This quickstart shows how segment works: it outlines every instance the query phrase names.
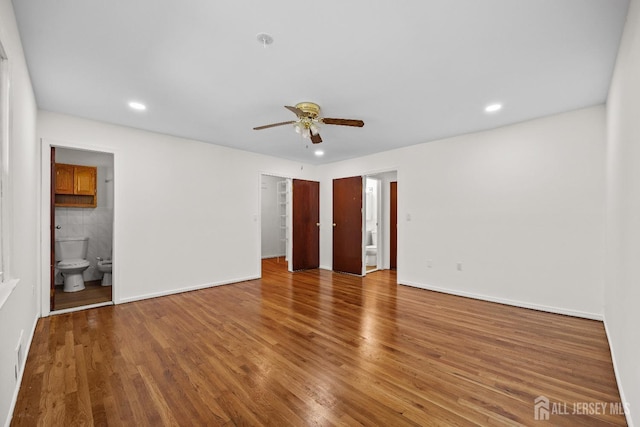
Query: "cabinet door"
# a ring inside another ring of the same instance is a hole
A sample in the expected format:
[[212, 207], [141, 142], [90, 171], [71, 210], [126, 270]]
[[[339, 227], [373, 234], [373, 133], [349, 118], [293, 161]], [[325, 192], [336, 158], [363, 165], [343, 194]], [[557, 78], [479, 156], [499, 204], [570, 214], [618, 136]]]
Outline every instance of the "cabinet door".
[[73, 165], [61, 164], [55, 164], [55, 194], [74, 194], [74, 169]]
[[75, 195], [96, 195], [96, 167], [78, 166], [74, 166], [75, 188]]

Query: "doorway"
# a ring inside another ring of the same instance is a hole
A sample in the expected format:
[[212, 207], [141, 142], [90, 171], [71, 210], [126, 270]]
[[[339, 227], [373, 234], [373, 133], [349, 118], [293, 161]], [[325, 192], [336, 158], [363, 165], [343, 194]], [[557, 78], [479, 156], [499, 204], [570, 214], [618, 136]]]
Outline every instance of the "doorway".
[[365, 274], [380, 270], [382, 265], [381, 261], [380, 228], [380, 219], [382, 211], [381, 206], [381, 180], [367, 175], [365, 182], [365, 204], [364, 208], [365, 212], [365, 232], [364, 236], [365, 242]]
[[289, 272], [319, 268], [319, 182], [273, 176], [262, 174], [261, 179], [261, 233], [261, 258], [282, 258]]
[[114, 155], [109, 153], [51, 146], [50, 177], [50, 217], [51, 215], [50, 248], [49, 312], [66, 311], [109, 304], [113, 303], [113, 283], [111, 279], [113, 270]]
[[[365, 203], [364, 209], [366, 221], [364, 230], [365, 236], [365, 252], [364, 256], [366, 268], [365, 274], [379, 270], [396, 268], [397, 229], [395, 225], [397, 214], [397, 197], [395, 192], [397, 181], [397, 170], [366, 175], [366, 197], [371, 199]], [[371, 234], [372, 229], [378, 233]]]
[[290, 270], [289, 263], [291, 258], [290, 247], [290, 205], [291, 179], [278, 176], [268, 175], [261, 175], [261, 259], [268, 259], [275, 258], [277, 263], [283, 263]]
[[333, 271], [362, 275], [379, 270], [396, 268], [396, 228], [390, 224], [397, 216], [397, 198], [392, 199], [392, 183], [397, 181], [397, 170], [337, 179], [333, 179]]

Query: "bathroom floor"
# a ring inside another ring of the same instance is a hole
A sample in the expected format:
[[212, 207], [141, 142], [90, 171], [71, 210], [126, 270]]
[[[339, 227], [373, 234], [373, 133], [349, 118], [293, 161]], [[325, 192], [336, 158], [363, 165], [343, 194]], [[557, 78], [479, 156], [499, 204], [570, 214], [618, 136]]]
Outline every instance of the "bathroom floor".
[[99, 303], [112, 301], [112, 286], [102, 287], [99, 280], [96, 281], [89, 281], [85, 282], [85, 289], [77, 292], [63, 292], [63, 285], [56, 286], [55, 293], [55, 310], [60, 310]]

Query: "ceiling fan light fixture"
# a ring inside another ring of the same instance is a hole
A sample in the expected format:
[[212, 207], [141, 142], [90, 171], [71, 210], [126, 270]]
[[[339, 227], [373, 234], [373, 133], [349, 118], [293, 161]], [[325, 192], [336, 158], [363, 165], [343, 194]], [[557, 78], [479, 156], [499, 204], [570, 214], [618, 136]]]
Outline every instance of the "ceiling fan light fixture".
[[259, 130], [286, 125], [293, 125], [295, 132], [299, 134], [306, 139], [310, 139], [313, 144], [318, 144], [323, 142], [320, 132], [321, 124], [357, 127], [363, 127], [365, 123], [361, 120], [337, 118], [328, 118], [320, 116], [320, 105], [310, 102], [302, 102], [292, 106], [283, 106], [288, 110], [296, 115], [297, 119], [293, 120], [255, 127], [254, 130]]

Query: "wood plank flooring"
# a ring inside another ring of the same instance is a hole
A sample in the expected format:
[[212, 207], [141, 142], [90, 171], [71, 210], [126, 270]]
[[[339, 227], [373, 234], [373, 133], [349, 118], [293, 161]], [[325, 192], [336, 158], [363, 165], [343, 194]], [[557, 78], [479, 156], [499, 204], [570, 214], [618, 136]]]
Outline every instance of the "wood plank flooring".
[[553, 403], [566, 403], [567, 412], [580, 402], [620, 402], [603, 323], [511, 307], [396, 285], [395, 271], [379, 271], [362, 278], [319, 270], [289, 274], [284, 263], [264, 259], [262, 279], [120, 305], [53, 316], [39, 320], [12, 421], [13, 426], [125, 425], [129, 426], [190, 425], [379, 425], [388, 426], [421, 425], [471, 426], [480, 425], [626, 425], [621, 414], [551, 414], [549, 422], [534, 421], [534, 399], [543, 394]]
[[89, 281], [85, 282], [85, 290], [74, 292], [63, 292], [63, 286], [56, 286], [54, 299], [55, 310], [60, 310], [94, 304], [112, 301], [112, 286], [107, 286], [103, 287], [100, 280], [95, 281]]

